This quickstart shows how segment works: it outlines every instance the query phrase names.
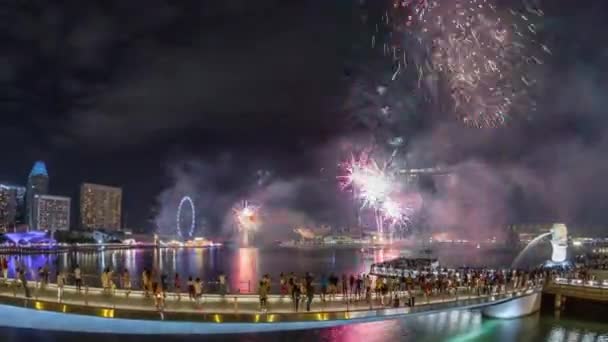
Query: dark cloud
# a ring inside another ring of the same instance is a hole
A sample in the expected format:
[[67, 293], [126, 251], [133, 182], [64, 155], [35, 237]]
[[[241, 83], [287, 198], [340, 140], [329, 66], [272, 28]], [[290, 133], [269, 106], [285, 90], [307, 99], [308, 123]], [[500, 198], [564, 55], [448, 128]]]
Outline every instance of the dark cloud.
[[7, 47], [1, 55], [10, 62], [0, 71], [0, 76], [11, 90], [11, 111], [31, 116], [30, 123], [47, 131], [53, 143], [98, 146], [135, 145], [179, 134], [180, 130], [198, 128], [204, 132], [213, 131], [228, 134], [237, 126], [270, 129], [270, 122], [291, 129], [303, 126], [310, 131], [333, 122], [327, 115], [340, 90], [335, 87], [341, 71], [339, 38], [344, 34], [335, 18], [336, 6], [312, 6], [310, 1], [186, 1], [178, 3], [157, 0], [124, 2], [110, 1], [83, 7], [72, 1], [53, 5], [40, 2], [16, 3], [6, 11], [11, 15], [6, 25]]

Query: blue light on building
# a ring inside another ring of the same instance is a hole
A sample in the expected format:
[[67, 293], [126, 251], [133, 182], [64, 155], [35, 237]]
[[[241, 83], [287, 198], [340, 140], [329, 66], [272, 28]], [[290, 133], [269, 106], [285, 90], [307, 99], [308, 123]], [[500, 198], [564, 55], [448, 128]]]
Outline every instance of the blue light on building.
[[48, 177], [48, 174], [45, 163], [42, 161], [36, 161], [30, 173], [29, 177], [38, 176], [43, 176]]
[[29, 229], [37, 229], [37, 223], [35, 219], [35, 195], [44, 195], [48, 194], [49, 178], [46, 166], [43, 161], [36, 161], [30, 173], [28, 178], [26, 198], [26, 219]]
[[8, 240], [15, 245], [45, 244], [56, 244], [56, 242], [53, 238], [47, 237], [47, 233], [43, 231], [32, 231], [24, 233], [6, 233], [5, 236]]

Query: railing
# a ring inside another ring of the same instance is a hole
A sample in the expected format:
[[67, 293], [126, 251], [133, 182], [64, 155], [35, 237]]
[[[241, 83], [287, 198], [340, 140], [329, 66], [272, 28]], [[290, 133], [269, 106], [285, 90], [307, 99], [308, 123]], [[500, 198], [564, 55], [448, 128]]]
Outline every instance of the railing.
[[579, 279], [572, 279], [560, 277], [555, 278], [553, 282], [560, 285], [569, 285], [574, 286], [591, 288], [608, 289], [608, 280], [587, 280], [587, 281]]
[[[28, 305], [28, 299], [21, 295], [23, 288], [16, 280], [10, 286], [11, 291], [3, 296], [25, 301], [15, 303], [40, 310], [45, 310], [45, 303], [54, 303], [91, 308], [107, 308], [117, 310], [131, 310], [146, 312], [158, 312], [164, 320], [164, 313], [188, 312], [227, 313], [235, 314], [246, 313], [258, 314], [261, 310], [258, 296], [252, 295], [229, 295], [223, 296], [206, 294], [194, 300], [189, 300], [186, 294], [167, 293], [165, 298], [160, 303], [160, 296], [147, 296], [141, 291], [134, 291], [116, 290], [109, 293], [99, 288], [90, 288], [86, 287], [79, 293], [74, 286], [65, 286], [61, 296], [53, 295], [58, 290], [56, 284], [50, 284], [44, 289], [38, 289], [34, 288], [31, 292], [31, 299], [35, 301]], [[317, 295], [313, 299], [312, 312], [337, 313], [341, 312], [352, 313], [344, 317], [356, 317], [381, 310], [374, 315], [386, 315], [403, 314], [445, 308], [455, 308], [461, 306], [482, 305], [502, 300], [506, 300], [532, 293], [539, 288], [528, 288], [497, 294], [476, 295], [470, 294], [459, 294], [448, 296], [438, 296], [419, 298], [414, 303], [406, 305], [406, 300], [402, 301], [400, 307], [393, 307], [391, 298], [379, 298], [374, 296], [368, 300], [352, 301], [347, 297], [338, 295], [334, 300], [322, 301]], [[271, 309], [268, 313], [298, 313], [294, 308], [295, 303], [290, 296], [271, 295], [267, 298]], [[306, 296], [300, 299], [300, 310], [304, 311]], [[35, 285], [28, 282], [28, 286]]]
[[[531, 289], [538, 288], [537, 286], [530, 284], [515, 287], [511, 286], [476, 287], [464, 286], [454, 287], [443, 292], [435, 289], [429, 293], [417, 285], [407, 290], [400, 288], [395, 288], [384, 293], [373, 290], [368, 299], [391, 299], [396, 295], [401, 298], [411, 296], [419, 296], [424, 298], [427, 305], [431, 300], [448, 301], [454, 299], [469, 299], [508, 294], [521, 294]], [[135, 287], [131, 289], [125, 289], [117, 287], [106, 289], [99, 287], [90, 287], [84, 281], [80, 290], [74, 285], [63, 285], [65, 291], [89, 295], [102, 294], [117, 297], [123, 296], [128, 297], [145, 297], [147, 292], [151, 295], [152, 291], [144, 291]], [[360, 302], [365, 300], [365, 289], [358, 296], [349, 289], [344, 296], [339, 288], [334, 294], [326, 293], [325, 297], [332, 298], [336, 301], [354, 301], [357, 297]], [[222, 298], [233, 297], [258, 299], [258, 295], [254, 293], [235, 292], [222, 294], [218, 292], [205, 291], [201, 297]], [[39, 281], [27, 280], [28, 287], [34, 291], [41, 290], [58, 290], [58, 285], [54, 283], [44, 283]], [[0, 285], [8, 285], [14, 292], [23, 287], [21, 280], [12, 278], [4, 279], [0, 277]], [[177, 299], [188, 296], [187, 288], [180, 291], [164, 291], [165, 297]], [[291, 299], [289, 294], [276, 294], [269, 294], [269, 298]], [[321, 292], [315, 291], [315, 299], [321, 299]], [[212, 283], [219, 285], [216, 281]], [[302, 298], [306, 297], [302, 293]]]
[[587, 280], [562, 278], [556, 278], [546, 286], [545, 291], [552, 294], [588, 300], [605, 302], [608, 301], [608, 280], [604, 280], [600, 281], [596, 280]]
[[[231, 292], [247, 294], [252, 293], [257, 289], [257, 285], [249, 279], [245, 281], [229, 281], [227, 288]], [[101, 286], [101, 275], [81, 274], [81, 278], [82, 286]], [[213, 280], [202, 281], [203, 287], [207, 292], [220, 293], [220, 285], [219, 281]], [[26, 279], [31, 282], [38, 283], [42, 282], [42, 278], [37, 271], [32, 269], [26, 272]], [[130, 275], [130, 281], [133, 289], [143, 286], [141, 277], [136, 275]], [[122, 287], [123, 282], [119, 273], [113, 273], [112, 280], [116, 287]], [[66, 278], [66, 284], [75, 284], [75, 277], [73, 273], [63, 273]], [[180, 278], [181, 291], [187, 290], [187, 278]], [[48, 274], [48, 283], [56, 282], [56, 274], [53, 272]], [[174, 277], [167, 277], [167, 283], [170, 289], [174, 289]], [[279, 287], [279, 283], [270, 284], [277, 290]], [[160, 283], [156, 275], [154, 282]]]
[[[257, 282], [249, 280], [239, 281], [227, 280], [225, 289], [221, 288], [219, 281], [214, 280], [201, 281], [204, 293], [213, 294], [248, 294], [257, 294], [258, 286]], [[447, 288], [443, 288], [443, 292], [448, 292], [450, 288], [465, 289], [470, 292], [479, 293], [486, 292], [486, 289], [494, 289], [490, 291], [501, 292], [509, 291], [519, 288], [529, 287], [545, 282], [542, 278], [534, 280], [528, 280], [529, 284], [521, 284], [516, 286], [511, 282], [506, 282], [502, 284], [496, 284], [476, 285], [473, 283], [467, 283], [464, 276], [460, 276], [454, 285]], [[426, 284], [415, 283], [393, 283], [393, 289], [388, 292], [405, 292], [404, 287], [417, 291], [424, 292], [421, 286], [426, 286]], [[101, 275], [81, 274], [82, 286], [97, 287], [101, 287]], [[143, 289], [143, 283], [141, 277], [136, 275], [131, 275], [130, 280], [132, 290]], [[28, 280], [37, 284], [42, 283], [41, 279], [35, 271], [31, 270], [26, 274], [29, 275]], [[113, 273], [112, 280], [117, 289], [124, 287], [121, 277], [119, 273]], [[271, 293], [277, 294], [281, 294], [281, 286], [279, 282], [271, 282], [270, 287]], [[63, 273], [66, 277], [66, 285], [71, 285], [75, 284], [75, 278], [73, 273]], [[175, 290], [174, 281], [174, 277], [167, 277], [166, 281], [167, 285], [166, 291]], [[180, 278], [180, 291], [187, 294], [187, 278]], [[341, 294], [343, 287], [342, 282], [340, 279], [336, 287], [336, 294]], [[317, 282], [312, 282], [317, 294], [320, 294], [321, 283]], [[48, 277], [50, 283], [57, 280], [54, 274]], [[160, 285], [159, 276], [155, 275], [152, 280]], [[348, 282], [346, 287], [348, 292], [355, 292]], [[433, 285], [432, 290], [434, 294], [442, 291]], [[376, 287], [372, 285], [372, 293], [376, 294]], [[365, 287], [362, 283], [361, 293], [365, 293]], [[328, 285], [328, 296], [329, 294], [329, 283]]]

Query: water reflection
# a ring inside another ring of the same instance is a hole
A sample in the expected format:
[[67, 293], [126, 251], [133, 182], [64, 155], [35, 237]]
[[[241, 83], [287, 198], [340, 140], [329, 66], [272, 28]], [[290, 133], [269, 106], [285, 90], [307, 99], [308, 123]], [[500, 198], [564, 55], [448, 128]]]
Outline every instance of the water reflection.
[[585, 342], [608, 341], [608, 335], [598, 335], [598, 333], [592, 332], [581, 331], [580, 329], [576, 328], [567, 329], [563, 327], [553, 327], [551, 330], [547, 339], [548, 342], [572, 342], [577, 341]]
[[128, 250], [124, 252], [125, 254], [125, 268], [132, 271], [136, 269], [136, 254], [140, 250], [133, 249], [132, 250]]
[[446, 314], [446, 320], [441, 323], [437, 322], [441, 314], [411, 317], [397, 320], [357, 324], [321, 329], [248, 334], [244, 335], [180, 336], [136, 336], [89, 334], [85, 333], [73, 334], [55, 332], [5, 328], [0, 328], [0, 333], [3, 337], [2, 341], [11, 342], [39, 341], [44, 342], [79, 342], [84, 340], [88, 342], [118, 342], [128, 340], [153, 342], [228, 341], [268, 342], [277, 341], [306, 342], [315, 341], [364, 342], [399, 341], [433, 342], [442, 341], [456, 342], [471, 341], [492, 342], [501, 341], [542, 342], [591, 341], [604, 342], [608, 341], [608, 325], [577, 321], [555, 320], [552, 315], [546, 316], [537, 315], [513, 320], [495, 320], [483, 318], [480, 312], [454, 311]]
[[238, 248], [237, 257], [233, 259], [233, 266], [230, 273], [230, 284], [232, 289], [241, 292], [250, 292], [256, 289], [257, 279], [259, 279], [258, 268], [258, 260], [259, 250], [256, 248]]
[[[234, 248], [224, 247], [205, 249], [138, 249], [115, 251], [103, 250], [95, 252], [82, 252], [48, 256], [30, 255], [19, 257], [32, 273], [36, 268], [48, 263], [53, 272], [55, 268], [71, 270], [78, 263], [83, 273], [92, 276], [89, 280], [90, 284], [98, 285], [100, 274], [105, 267], [110, 267], [115, 270], [129, 269], [134, 283], [138, 281], [144, 268], [154, 269], [159, 273], [171, 275], [177, 272], [185, 279], [189, 276], [198, 277], [206, 281], [215, 280], [221, 272], [227, 273], [232, 289], [253, 289], [261, 274], [270, 273], [276, 282], [280, 272], [294, 272], [300, 276], [309, 271], [318, 276], [331, 273], [344, 274], [368, 273], [371, 264], [398, 257], [407, 250], [399, 249], [325, 249], [315, 250], [268, 248]], [[511, 263], [512, 255], [501, 253], [471, 255], [471, 251], [466, 248], [453, 248], [443, 247], [435, 252], [441, 263], [447, 266], [459, 266], [464, 264], [482, 266], [503, 265]], [[14, 261], [10, 269], [14, 275]], [[409, 254], [416, 254], [412, 249]]]
[[298, 274], [309, 272], [319, 275], [323, 273], [328, 274], [332, 272], [339, 274], [361, 273], [368, 272], [370, 264], [399, 256], [399, 251], [379, 249], [363, 252], [358, 249], [320, 250], [313, 250], [238, 248], [214, 248], [210, 249], [138, 249], [115, 251], [106, 250], [71, 253], [56, 255], [28, 255], [11, 258], [10, 274], [14, 275], [16, 265], [21, 261], [33, 276], [38, 267], [48, 264], [53, 272], [56, 268], [71, 270], [78, 263], [83, 273], [91, 276], [90, 283], [97, 284], [99, 275], [107, 267], [117, 270], [127, 269], [131, 272], [134, 283], [138, 279], [144, 268], [155, 269], [158, 273], [171, 274], [178, 272], [184, 277], [199, 277], [207, 281], [216, 279], [219, 273], [226, 272], [233, 287], [245, 290], [245, 285], [254, 284], [263, 273], [270, 273], [276, 281], [279, 272], [294, 272]]
[[[354, 341], [419, 341], [423, 342], [446, 341], [456, 342], [471, 341], [550, 341], [554, 338], [553, 332], [546, 336], [544, 328], [547, 321], [541, 321], [539, 315], [532, 316], [516, 320], [496, 320], [483, 318], [480, 312], [462, 311], [452, 311], [395, 320], [358, 324], [319, 330], [319, 336], [321, 340], [341, 341], [347, 342]], [[576, 329], [569, 332], [576, 333]]]
[[400, 340], [399, 336], [407, 336], [402, 330], [398, 321], [394, 320], [392, 321], [388, 321], [367, 323], [345, 326], [338, 327], [322, 330], [320, 332], [319, 340], [330, 341], [355, 342], [363, 341], [370, 342], [377, 342], [386, 341], [392, 338], [393, 341]]

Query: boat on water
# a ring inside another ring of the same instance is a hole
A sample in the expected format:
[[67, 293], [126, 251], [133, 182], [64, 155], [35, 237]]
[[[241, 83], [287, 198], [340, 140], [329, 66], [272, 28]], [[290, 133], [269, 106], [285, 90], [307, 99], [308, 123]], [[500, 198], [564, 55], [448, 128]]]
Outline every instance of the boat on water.
[[414, 277], [420, 274], [436, 273], [440, 268], [438, 259], [434, 258], [408, 258], [400, 257], [395, 259], [378, 263], [372, 264], [370, 268], [370, 274], [372, 275], [384, 277], [405, 277], [409, 276]]
[[199, 248], [212, 247], [221, 246], [221, 243], [217, 243], [206, 239], [204, 238], [197, 237], [192, 240], [189, 240], [184, 243], [185, 248], [186, 247], [193, 248]]
[[347, 236], [327, 236], [322, 238], [293, 240], [279, 242], [279, 246], [285, 248], [308, 249], [338, 248], [358, 248], [371, 246], [373, 243], [371, 239], [358, 239]]
[[172, 240], [167, 242], [160, 240], [158, 244], [162, 247], [175, 248], [200, 248], [215, 247], [223, 245], [204, 238], [196, 237], [196, 238], [184, 242], [176, 240]]

